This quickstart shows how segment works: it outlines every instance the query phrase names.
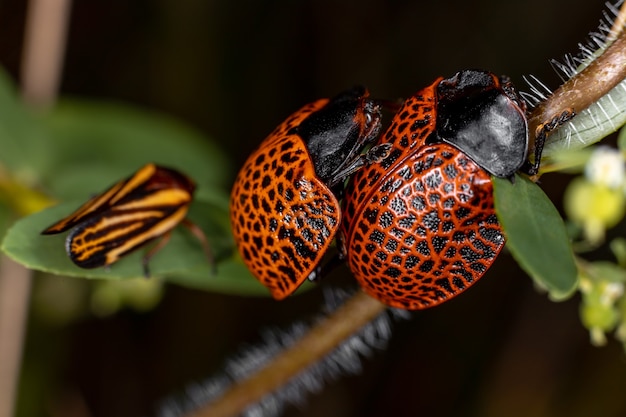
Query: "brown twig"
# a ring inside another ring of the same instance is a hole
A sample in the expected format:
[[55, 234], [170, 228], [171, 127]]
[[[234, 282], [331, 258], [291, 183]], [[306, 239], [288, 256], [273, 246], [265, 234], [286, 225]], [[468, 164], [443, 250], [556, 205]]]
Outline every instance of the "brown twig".
[[[45, 107], [53, 103], [56, 98], [60, 76], [68, 17], [71, 0], [31, 0], [28, 11], [22, 69], [22, 93], [25, 101], [32, 106]], [[0, 265], [0, 417], [12, 417], [14, 412], [26, 323], [32, 277], [32, 272], [5, 256], [1, 257]]]
[[25, 44], [22, 59], [22, 96], [29, 105], [40, 107], [50, 106], [56, 100], [62, 71], [71, 0], [31, 0], [26, 23], [25, 34]]
[[540, 126], [548, 121], [553, 120], [567, 110], [572, 109], [575, 113], [579, 113], [597, 101], [626, 78], [626, 32], [622, 31], [611, 45], [598, 57], [579, 73], [560, 86], [552, 95], [535, 107], [529, 118], [529, 128], [532, 142], [536, 137]]
[[385, 310], [386, 306], [380, 302], [360, 291], [332, 314], [314, 327], [294, 345], [286, 350], [254, 375], [236, 384], [216, 401], [189, 415], [188, 417], [223, 417], [239, 415], [249, 406], [288, 382], [292, 378], [329, 353], [345, 340], [364, 326]]
[[17, 391], [23, 344], [31, 283], [30, 271], [3, 255], [0, 264], [0, 417], [12, 417], [14, 413], [15, 399]]

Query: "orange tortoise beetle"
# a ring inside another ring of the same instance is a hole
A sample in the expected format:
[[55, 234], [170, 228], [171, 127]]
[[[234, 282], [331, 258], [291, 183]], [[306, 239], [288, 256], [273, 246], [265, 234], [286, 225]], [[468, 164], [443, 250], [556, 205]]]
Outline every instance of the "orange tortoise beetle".
[[341, 221], [341, 211], [337, 196], [343, 191], [345, 179], [361, 168], [378, 161], [387, 155], [390, 145], [384, 144], [373, 147], [366, 153], [362, 154], [363, 149], [374, 141], [380, 129], [381, 117], [381, 106], [370, 98], [367, 89], [358, 86], [331, 99], [322, 99], [306, 105], [290, 116], [267, 137], [245, 162], [238, 175], [231, 193], [230, 211], [232, 228], [239, 251], [248, 268], [270, 291], [274, 298], [281, 299], [291, 294], [308, 278], [314, 275], [337, 232]]
[[[535, 141], [535, 162], [531, 165], [527, 159], [529, 141], [525, 103], [508, 80], [485, 71], [465, 70], [448, 79], [439, 78], [432, 84], [409, 98], [395, 116], [390, 127], [377, 143], [392, 144], [390, 155], [378, 164], [368, 166], [356, 173], [349, 182], [342, 205], [343, 219], [338, 237], [341, 254], [359, 283], [368, 294], [393, 307], [414, 310], [435, 306], [461, 293], [483, 276], [495, 260], [506, 242], [494, 208], [491, 175], [512, 179], [515, 172], [521, 169], [536, 174], [547, 131], [555, 127], [549, 122]], [[569, 114], [554, 122], [562, 123], [573, 114]]]

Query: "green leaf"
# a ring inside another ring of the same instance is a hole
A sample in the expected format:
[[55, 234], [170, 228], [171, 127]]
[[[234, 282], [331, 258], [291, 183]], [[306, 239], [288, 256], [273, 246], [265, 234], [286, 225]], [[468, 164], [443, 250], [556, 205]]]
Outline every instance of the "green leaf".
[[218, 274], [207, 279], [204, 269], [190, 270], [180, 274], [172, 274], [167, 281], [183, 286], [199, 289], [215, 291], [228, 294], [266, 296], [270, 296], [268, 289], [263, 286], [260, 282], [253, 277], [237, 253], [230, 257], [220, 262], [217, 267]]
[[54, 196], [65, 199], [80, 198], [93, 193], [132, 173], [147, 162], [151, 162], [179, 169], [196, 181], [200, 190], [204, 188], [224, 190], [229, 186], [232, 169], [225, 154], [210, 140], [193, 129], [164, 114], [142, 110], [134, 107], [117, 103], [106, 103], [73, 100], [62, 102], [42, 118], [43, 124], [52, 136], [53, 152], [48, 158], [52, 161], [47, 170], [41, 170], [42, 182]]
[[[205, 136], [169, 116], [117, 103], [107, 103], [76, 100], [65, 100], [46, 113], [36, 118], [21, 104], [13, 86], [4, 73], [0, 74], [0, 161], [16, 180], [24, 184], [36, 184], [64, 203], [20, 220], [8, 231], [2, 243], [2, 250], [17, 261], [32, 269], [68, 276], [116, 280], [142, 276], [142, 257], [145, 249], [139, 249], [108, 268], [82, 269], [74, 265], [65, 254], [65, 234], [54, 236], [41, 236], [41, 230], [69, 214], [87, 199], [134, 172], [148, 161], [179, 169], [192, 178], [198, 185], [195, 201], [190, 208], [189, 217], [205, 231], [217, 259], [215, 271], [208, 263], [199, 243], [186, 229], [180, 227], [175, 230], [168, 245], [150, 260], [150, 269], [152, 277], [195, 288], [241, 294], [269, 296], [269, 292], [254, 278], [236, 254], [228, 216], [228, 189], [233, 171], [224, 153]], [[20, 197], [8, 195], [7, 199]]]
[[25, 184], [35, 184], [40, 177], [39, 170], [49, 170], [51, 163], [51, 148], [47, 134], [35, 117], [22, 105], [13, 82], [5, 72], [0, 67], [0, 164]]
[[[152, 278], [161, 279], [194, 288], [249, 295], [269, 295], [268, 291], [250, 274], [244, 264], [234, 258], [234, 246], [229, 224], [227, 199], [214, 197], [213, 199], [197, 199], [190, 208], [189, 218], [201, 227], [207, 236], [216, 260], [215, 268], [211, 267], [198, 241], [183, 227], [177, 227], [172, 234], [170, 242], [152, 258], [149, 264]], [[65, 253], [65, 234], [46, 236], [39, 234], [43, 229], [67, 215], [79, 206], [83, 201], [74, 201], [47, 209], [17, 221], [8, 232], [2, 243], [2, 250], [13, 259], [29, 268], [56, 274], [76, 277], [108, 279], [127, 279], [143, 276], [142, 266], [143, 248], [128, 255], [108, 268], [82, 269], [73, 264]]]
[[494, 195], [497, 214], [507, 238], [507, 246], [519, 264], [541, 287], [546, 288], [553, 299], [562, 300], [570, 296], [576, 288], [578, 276], [575, 261], [567, 233], [562, 219], [550, 200], [538, 186], [524, 177], [516, 176], [513, 184], [506, 179], [494, 178]]
[[626, 239], [622, 237], [617, 237], [610, 242], [610, 248], [618, 262], [618, 263], [622, 268], [626, 268]]
[[619, 132], [617, 142], [618, 147], [622, 152], [626, 152], [626, 129], [622, 128]]
[[578, 113], [571, 121], [551, 134], [546, 142], [543, 152], [544, 157], [549, 160], [553, 156], [567, 150], [581, 149], [599, 141], [623, 126], [626, 122], [626, 112], [622, 109], [626, 108], [626, 81], [625, 79], [582, 112]]

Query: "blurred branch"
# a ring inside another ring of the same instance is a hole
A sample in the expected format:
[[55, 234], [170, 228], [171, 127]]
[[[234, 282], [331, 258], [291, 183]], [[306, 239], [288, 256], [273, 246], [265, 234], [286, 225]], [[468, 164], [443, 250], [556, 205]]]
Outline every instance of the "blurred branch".
[[30, 271], [3, 255], [0, 265], [0, 417], [11, 417], [14, 413], [14, 403], [17, 392], [17, 385], [21, 360], [31, 282]]
[[45, 107], [51, 105], [56, 99], [60, 82], [64, 56], [71, 0], [31, 0], [28, 12], [25, 31], [25, 42], [22, 60], [22, 94], [26, 103], [39, 107]]
[[[44, 107], [51, 105], [56, 99], [64, 53], [67, 24], [71, 0], [31, 0], [28, 10], [22, 68], [22, 86], [24, 100], [30, 105]], [[32, 272], [3, 255], [0, 264], [0, 417], [12, 417], [14, 413], [21, 361], [32, 277]]]

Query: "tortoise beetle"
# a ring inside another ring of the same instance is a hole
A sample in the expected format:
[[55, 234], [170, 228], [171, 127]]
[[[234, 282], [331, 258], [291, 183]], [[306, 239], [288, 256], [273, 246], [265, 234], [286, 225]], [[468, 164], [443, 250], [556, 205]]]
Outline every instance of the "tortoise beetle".
[[524, 102], [508, 80], [484, 71], [465, 70], [448, 79], [439, 78], [432, 84], [406, 100], [378, 142], [392, 144], [389, 156], [377, 164], [366, 167], [355, 174], [348, 185], [342, 205], [343, 219], [338, 237], [341, 256], [345, 259], [358, 282], [368, 294], [393, 307], [414, 310], [435, 306], [459, 294], [481, 278], [493, 263], [506, 241], [495, 214], [490, 175], [509, 178], [527, 162], [528, 130]]
[[373, 147], [362, 155], [362, 151], [376, 139], [381, 126], [381, 106], [369, 97], [368, 91], [362, 87], [357, 87], [330, 99], [322, 99], [306, 105], [290, 116], [271, 133], [249, 157], [239, 172], [231, 193], [230, 214], [234, 238], [244, 262], [257, 279], [268, 288], [275, 299], [282, 299], [294, 292], [309, 276], [314, 274], [338, 230], [341, 219], [341, 208], [336, 196], [343, 191], [345, 179], [359, 169], [385, 157], [391, 145], [383, 144]]

